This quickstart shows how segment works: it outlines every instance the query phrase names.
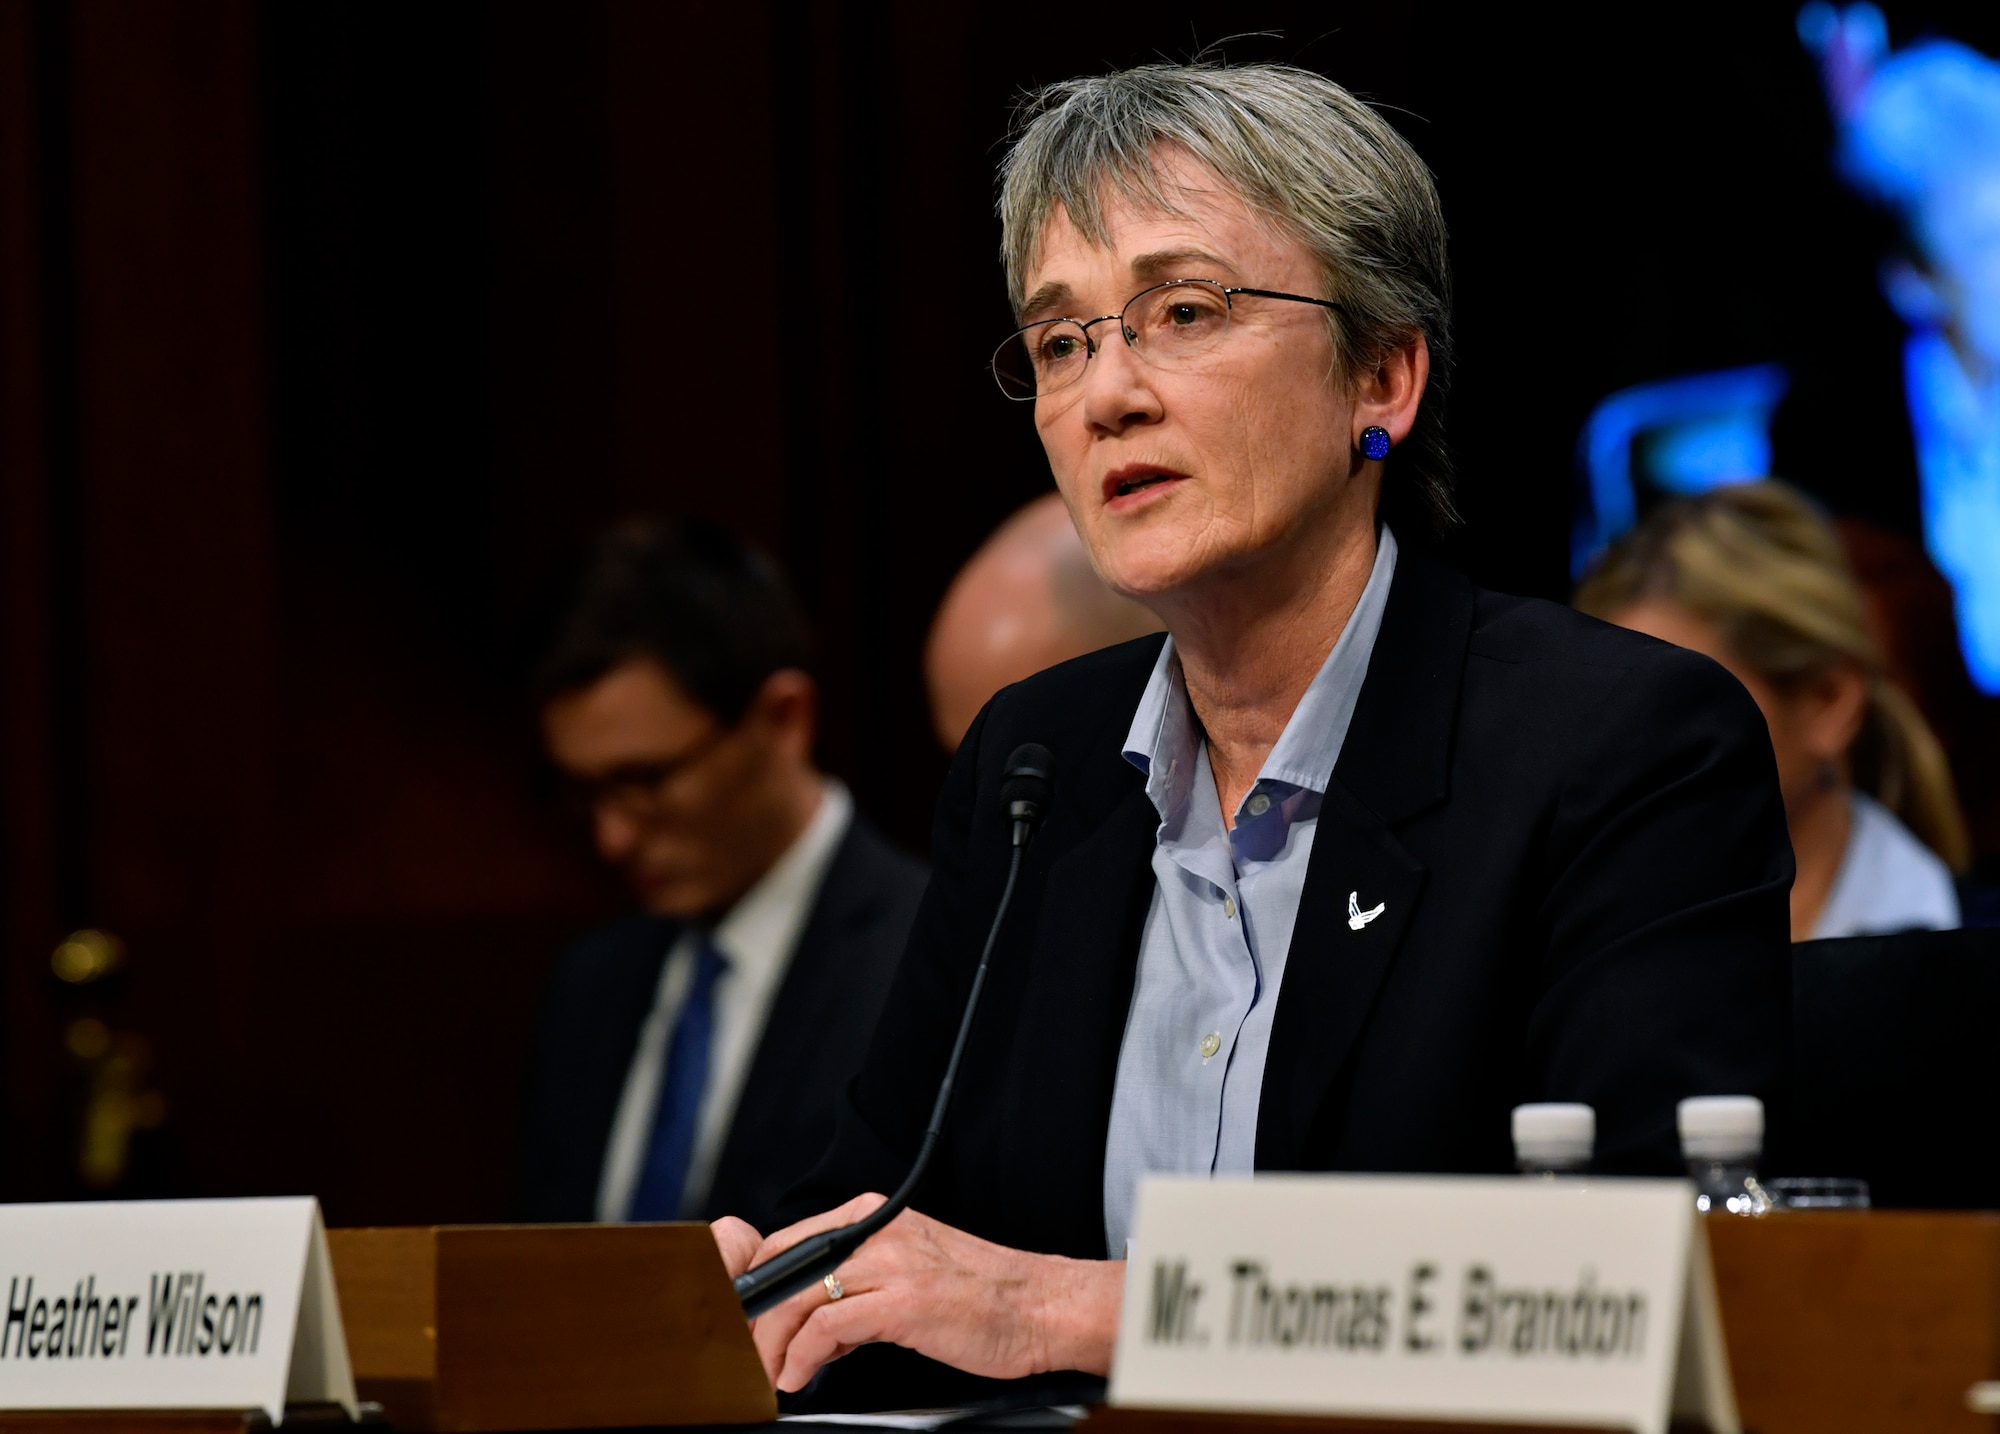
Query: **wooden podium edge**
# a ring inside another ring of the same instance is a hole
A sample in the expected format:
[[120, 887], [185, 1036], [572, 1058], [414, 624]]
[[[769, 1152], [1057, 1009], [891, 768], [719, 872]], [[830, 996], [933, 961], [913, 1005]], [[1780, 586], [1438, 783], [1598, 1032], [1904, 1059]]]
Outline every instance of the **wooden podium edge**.
[[[0, 1434], [266, 1434], [274, 1428], [262, 1408], [202, 1409], [121, 1409], [0, 1411]], [[346, 1428], [382, 1426], [380, 1406], [363, 1405], [363, 1418], [356, 1424], [339, 1404], [288, 1405], [283, 1429], [325, 1430], [335, 1426]]]
[[130, 1409], [126, 1410], [82, 1410], [14, 1411], [0, 1413], [0, 1434], [239, 1434], [272, 1427], [260, 1409], [171, 1410]]

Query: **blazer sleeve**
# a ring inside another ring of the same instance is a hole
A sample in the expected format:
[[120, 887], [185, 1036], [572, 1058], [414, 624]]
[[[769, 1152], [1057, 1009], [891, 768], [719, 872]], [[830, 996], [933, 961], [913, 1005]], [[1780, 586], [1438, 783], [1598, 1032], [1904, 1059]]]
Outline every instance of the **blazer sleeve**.
[[526, 1222], [569, 1222], [594, 1220], [595, 1172], [586, 1180], [583, 1167], [590, 1155], [576, 1116], [583, 1084], [576, 1054], [590, 1039], [586, 994], [579, 978], [575, 948], [565, 952], [550, 972], [539, 1008], [521, 1099], [515, 1157], [514, 1218]]
[[662, 963], [676, 931], [656, 918], [636, 915], [591, 932], [571, 945], [554, 964], [544, 988], [520, 1106], [516, 1148], [514, 1217], [529, 1222], [577, 1222], [595, 1220], [599, 1179], [610, 1132], [642, 1025], [651, 1009]]
[[1550, 868], [1539, 913], [1543, 970], [1527, 1033], [1529, 1057], [1548, 1090], [1576, 1093], [1598, 1110], [1598, 1165], [1605, 1170], [1659, 1173], [1680, 1168], [1674, 1106], [1689, 1094], [1752, 1094], [1765, 1099], [1773, 1127], [1782, 1126], [1789, 1055], [1789, 896], [1793, 863], [1768, 729], [1745, 689], [1719, 665], [1695, 654], [1662, 646], [1628, 670], [1605, 699], [1556, 803], [1548, 849]]

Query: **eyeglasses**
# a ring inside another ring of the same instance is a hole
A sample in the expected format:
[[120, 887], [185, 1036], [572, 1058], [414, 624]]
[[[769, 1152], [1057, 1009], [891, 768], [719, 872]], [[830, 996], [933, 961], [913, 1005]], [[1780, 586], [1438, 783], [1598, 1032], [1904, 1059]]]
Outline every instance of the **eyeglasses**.
[[719, 724], [714, 730], [673, 756], [658, 761], [625, 763], [596, 779], [570, 778], [565, 784], [570, 805], [579, 815], [590, 816], [608, 808], [635, 822], [649, 822], [658, 818], [666, 809], [665, 795], [671, 783], [711, 754], [732, 729]]
[[1120, 313], [1087, 320], [1061, 318], [1030, 324], [1008, 336], [994, 353], [990, 366], [1004, 395], [1016, 401], [1033, 401], [1077, 384], [1097, 348], [1090, 329], [1116, 319], [1126, 345], [1156, 367], [1174, 369], [1215, 348], [1227, 333], [1236, 296], [1243, 295], [1309, 304], [1342, 312], [1341, 304], [1320, 298], [1247, 287], [1228, 287], [1206, 279], [1180, 279], [1153, 286], [1132, 297]]

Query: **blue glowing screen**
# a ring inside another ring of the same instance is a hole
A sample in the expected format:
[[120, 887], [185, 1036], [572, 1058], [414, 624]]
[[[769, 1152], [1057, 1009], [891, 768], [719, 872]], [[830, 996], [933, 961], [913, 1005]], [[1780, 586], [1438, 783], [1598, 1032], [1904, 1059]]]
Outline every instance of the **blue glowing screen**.
[[1771, 364], [1678, 377], [1622, 390], [1599, 402], [1586, 423], [1579, 440], [1579, 463], [1588, 487], [1586, 510], [1572, 537], [1572, 571], [1579, 578], [1607, 545], [1636, 523], [1640, 490], [1647, 488], [1685, 496], [1720, 485], [1770, 476], [1772, 458], [1770, 420], [1789, 383], [1784, 368]]
[[[1884, 258], [1881, 291], [1906, 328], [1902, 369], [1917, 466], [1925, 547], [1952, 587], [1961, 649], [1972, 680], [1987, 695], [2000, 695], [2000, 63], [1949, 39], [1928, 39], [1891, 52], [1884, 17], [1873, 4], [1837, 6], [1816, 0], [1797, 15], [1800, 40], [1817, 59], [1836, 129], [1838, 170], [1848, 184], [1895, 216], [1902, 234], [1901, 250]], [[1579, 461], [1588, 493], [1571, 548], [1577, 574], [1636, 519], [1640, 491], [1689, 492], [1771, 471], [1770, 418], [1786, 386], [1782, 368], [1763, 366], [1665, 380], [1612, 394], [1593, 412], [1580, 439]]]
[[1839, 169], [1848, 183], [1896, 215], [1905, 249], [1884, 261], [1882, 292], [1907, 327], [1902, 369], [1916, 453], [1926, 550], [1952, 585], [1962, 650], [1973, 680], [1988, 695], [2000, 695], [2000, 63], [1951, 40], [1931, 38], [1890, 53], [1884, 19], [1875, 6], [1814, 3], [1799, 12], [1800, 39], [1818, 59], [1836, 122]]

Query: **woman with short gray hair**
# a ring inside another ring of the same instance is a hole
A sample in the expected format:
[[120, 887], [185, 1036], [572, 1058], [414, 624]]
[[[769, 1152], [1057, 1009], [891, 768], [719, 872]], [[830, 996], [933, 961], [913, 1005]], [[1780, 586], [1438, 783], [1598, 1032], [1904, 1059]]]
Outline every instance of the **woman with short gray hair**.
[[767, 1238], [736, 1220], [715, 1227], [731, 1273], [876, 1208], [915, 1156], [1009, 861], [1006, 757], [1029, 741], [1054, 751], [1053, 799], [1020, 873], [936, 1159], [908, 1209], [824, 1280], [758, 1318], [753, 1331], [775, 1384], [796, 1391], [859, 1345], [898, 1344], [927, 1358], [839, 1387], [870, 1360], [842, 1361], [817, 1392], [834, 1403], [913, 1405], [950, 1397], [937, 1368], [1002, 1378], [1109, 1370], [1137, 1185], [1145, 1175], [1307, 1170], [1480, 1172], [1509, 1169], [1508, 1110], [1524, 1100], [1593, 1104], [1602, 1170], [1672, 1171], [1674, 1102], [1695, 1093], [1768, 1094], [1780, 1076], [1787, 1005], [1786, 891], [1793, 874], [1768, 740], [1743, 690], [1714, 663], [1545, 603], [1483, 592], [1421, 550], [1454, 513], [1440, 407], [1450, 363], [1449, 282], [1441, 208], [1424, 164], [1382, 118], [1325, 78], [1286, 66], [1157, 65], [1053, 86], [1031, 99], [1002, 169], [1003, 255], [1018, 325], [992, 359], [1000, 391], [1031, 409], [1061, 495], [1101, 577], [1157, 614], [1169, 631], [1055, 667], [996, 695], [963, 740], [938, 808], [933, 878], [895, 986], [827, 1157], [795, 1201], [804, 1220]]
[[1020, 136], [1001, 166], [1002, 258], [1016, 313], [1026, 312], [1028, 270], [1049, 219], [1059, 210], [1089, 243], [1103, 243], [1107, 209], [1123, 201], [1175, 213], [1174, 175], [1155, 164], [1160, 151], [1179, 151], [1225, 182], [1256, 214], [1310, 254], [1325, 297], [1338, 303], [1324, 311], [1338, 362], [1363, 367], [1421, 334], [1430, 366], [1424, 401], [1411, 432], [1399, 446], [1398, 469], [1433, 522], [1453, 521], [1450, 462], [1443, 434], [1443, 410], [1452, 368], [1450, 280], [1443, 215], [1428, 168], [1388, 123], [1342, 88], [1317, 74], [1288, 67], [1203, 68], [1150, 65], [1099, 79], [1080, 79], [1046, 87], [1022, 107]]

